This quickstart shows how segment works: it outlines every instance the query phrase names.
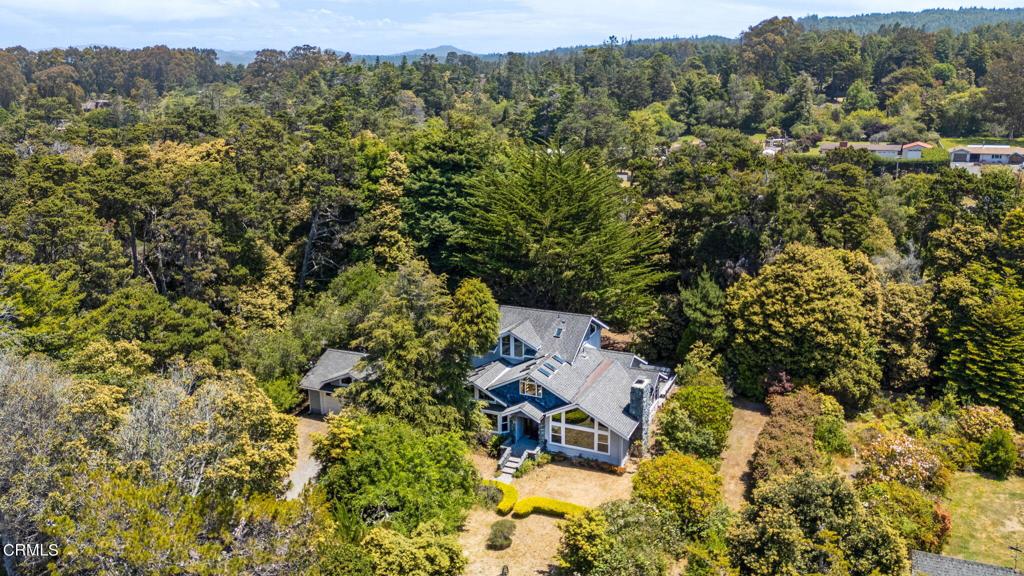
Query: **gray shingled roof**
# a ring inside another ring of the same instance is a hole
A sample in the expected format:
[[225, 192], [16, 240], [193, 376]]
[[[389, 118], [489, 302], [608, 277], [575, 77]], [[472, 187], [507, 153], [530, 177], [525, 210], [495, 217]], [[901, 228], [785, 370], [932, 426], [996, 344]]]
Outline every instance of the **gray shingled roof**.
[[508, 330], [513, 335], [524, 342], [531, 347], [538, 348], [542, 346], [543, 342], [535, 330], [531, 322], [525, 320]]
[[539, 422], [543, 417], [543, 412], [531, 404], [524, 402], [506, 409], [502, 413], [502, 415], [510, 415], [519, 412], [521, 412], [533, 420]]
[[629, 438], [639, 423], [628, 411], [633, 380], [626, 367], [615, 359], [602, 356], [601, 351], [588, 347], [585, 354], [599, 356], [601, 360], [600, 371], [578, 393], [574, 401], [581, 409], [606, 425], [622, 437]]
[[[536, 335], [539, 354], [556, 354], [568, 361], [573, 361], [592, 321], [597, 320], [591, 316], [586, 315], [502, 305], [500, 309], [501, 317], [499, 327], [499, 334], [511, 330], [521, 331], [530, 330]], [[563, 328], [560, 337], [554, 337], [557, 328]], [[524, 324], [529, 324], [528, 330]], [[525, 336], [523, 339], [529, 341]]]
[[365, 371], [356, 370], [356, 365], [367, 355], [359, 352], [333, 349], [327, 349], [321, 356], [313, 367], [302, 379], [299, 385], [300, 389], [315, 390], [321, 390], [327, 382], [348, 375], [356, 379], [366, 377]]
[[913, 576], [1011, 576], [1017, 573], [1012, 569], [985, 564], [916, 550], [911, 550], [911, 556], [912, 572]]
[[[526, 376], [531, 377], [549, 391], [570, 404], [574, 404], [622, 436], [629, 439], [639, 422], [629, 414], [630, 392], [633, 383], [639, 378], [655, 380], [662, 374], [671, 377], [671, 370], [648, 364], [631, 353], [599, 349], [583, 343], [591, 322], [600, 322], [591, 316], [501, 305], [500, 333], [511, 332], [532, 345], [538, 339], [538, 357], [514, 365], [494, 354], [478, 359], [483, 363], [470, 374], [470, 382], [485, 390], [491, 390]], [[557, 327], [563, 329], [559, 337], [554, 337]], [[505, 411], [521, 409], [520, 404]], [[531, 406], [539, 418], [541, 413]], [[555, 355], [564, 360], [559, 363]]]

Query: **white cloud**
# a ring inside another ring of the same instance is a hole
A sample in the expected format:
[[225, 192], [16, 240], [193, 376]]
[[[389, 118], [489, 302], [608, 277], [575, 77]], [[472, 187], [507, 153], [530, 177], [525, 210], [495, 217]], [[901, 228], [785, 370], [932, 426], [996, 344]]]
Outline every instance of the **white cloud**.
[[275, 0], [49, 0], [39, 3], [28, 3], [23, 0], [0, 0], [0, 6], [17, 13], [47, 17], [78, 18], [90, 20], [105, 19], [113, 19], [140, 22], [160, 22], [183, 21], [224, 18], [255, 10], [273, 10], [279, 6]]

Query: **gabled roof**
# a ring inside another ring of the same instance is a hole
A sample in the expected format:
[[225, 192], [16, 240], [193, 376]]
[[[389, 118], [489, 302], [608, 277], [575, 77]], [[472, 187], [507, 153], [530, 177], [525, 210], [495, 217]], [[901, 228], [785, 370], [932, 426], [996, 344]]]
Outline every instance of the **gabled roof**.
[[505, 416], [517, 413], [522, 413], [536, 422], [540, 422], [544, 415], [543, 412], [528, 402], [524, 402], [508, 408], [502, 411], [501, 415]]
[[327, 349], [320, 357], [312, 368], [300, 381], [299, 388], [309, 390], [321, 390], [329, 382], [347, 376], [357, 380], [367, 377], [367, 371], [355, 369], [357, 365], [367, 354], [358, 352], [334, 349]]
[[[517, 337], [522, 333], [524, 341], [530, 342], [530, 339], [536, 339], [536, 348], [544, 354], [557, 354], [564, 360], [573, 361], [591, 323], [595, 322], [605, 328], [603, 323], [589, 315], [579, 314], [502, 305], [500, 311], [499, 334], [515, 329]], [[559, 328], [561, 328], [560, 336], [554, 336]]]
[[525, 320], [503, 331], [510, 333], [517, 338], [535, 349], [539, 349], [543, 346], [543, 342], [529, 321]]
[[924, 142], [918, 141], [913, 142], [902, 145], [905, 150], [906, 149], [916, 148], [929, 149], [933, 147], [932, 145]]
[[[639, 423], [629, 412], [630, 392], [633, 383], [640, 378], [652, 382], [662, 377], [672, 378], [672, 370], [648, 364], [641, 359], [630, 353], [598, 349], [585, 344], [573, 363], [559, 362], [549, 354], [517, 365], [511, 365], [499, 359], [480, 367], [469, 376], [472, 383], [485, 390], [491, 390], [528, 376], [538, 382], [545, 390], [561, 398], [569, 405], [574, 405], [606, 425], [622, 437], [629, 438]], [[546, 365], [556, 366], [554, 371], [549, 370]], [[518, 405], [505, 410], [516, 410]]]

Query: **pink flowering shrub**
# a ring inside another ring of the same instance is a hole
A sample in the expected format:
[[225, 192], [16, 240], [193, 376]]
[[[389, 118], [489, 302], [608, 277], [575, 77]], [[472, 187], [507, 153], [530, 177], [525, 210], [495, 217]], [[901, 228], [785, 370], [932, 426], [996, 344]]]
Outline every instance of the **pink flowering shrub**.
[[951, 477], [951, 473], [938, 456], [920, 441], [901, 433], [894, 433], [879, 437], [877, 442], [872, 443], [863, 448], [861, 455], [864, 466], [863, 470], [858, 474], [858, 478], [867, 482], [884, 482], [895, 481], [909, 487], [936, 493], [944, 493], [948, 487]]

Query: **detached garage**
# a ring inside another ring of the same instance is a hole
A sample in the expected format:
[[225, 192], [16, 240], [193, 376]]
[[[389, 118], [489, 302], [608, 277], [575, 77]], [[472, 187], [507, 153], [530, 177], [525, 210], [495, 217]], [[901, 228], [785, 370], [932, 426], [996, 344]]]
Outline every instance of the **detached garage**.
[[365, 371], [356, 368], [366, 355], [362, 353], [335, 349], [329, 349], [324, 352], [310, 371], [304, 376], [299, 385], [300, 389], [307, 391], [309, 399], [310, 413], [322, 415], [339, 412], [342, 408], [341, 391], [355, 381], [360, 381], [366, 377]]

